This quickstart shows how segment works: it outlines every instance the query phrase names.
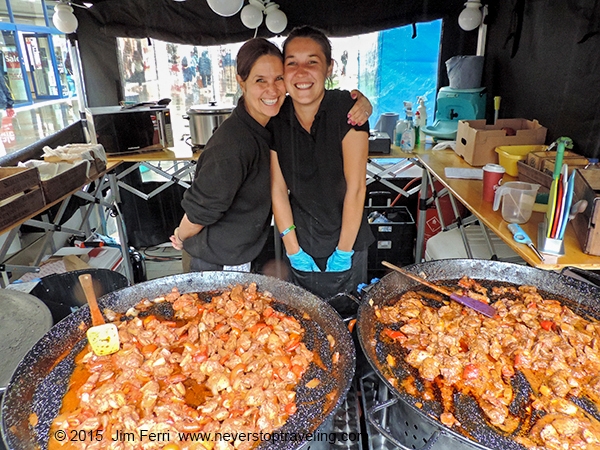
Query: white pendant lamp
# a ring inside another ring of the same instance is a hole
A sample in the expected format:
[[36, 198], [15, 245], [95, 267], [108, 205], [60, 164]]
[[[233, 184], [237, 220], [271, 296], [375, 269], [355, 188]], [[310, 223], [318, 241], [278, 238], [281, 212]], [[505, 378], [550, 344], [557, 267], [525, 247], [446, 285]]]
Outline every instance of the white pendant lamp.
[[254, 29], [258, 28], [262, 24], [263, 18], [263, 14], [264, 6], [260, 0], [249, 0], [249, 4], [245, 6], [242, 10], [240, 14], [241, 21], [247, 28]]
[[459, 26], [465, 31], [471, 31], [479, 27], [482, 21], [482, 13], [480, 9], [482, 5], [478, 0], [468, 0], [465, 4], [465, 8], [460, 14], [458, 20]]
[[239, 12], [243, 5], [244, 0], [207, 0], [209, 7], [216, 13], [221, 16], [225, 17], [229, 17], [234, 15]]
[[267, 28], [273, 33], [276, 34], [280, 33], [286, 28], [287, 24], [287, 17], [284, 12], [280, 10], [279, 5], [273, 2], [269, 2], [265, 7], [266, 20], [265, 20]]
[[66, 34], [73, 33], [77, 29], [78, 23], [77, 19], [73, 13], [73, 8], [69, 4], [60, 2], [54, 8], [55, 11], [52, 18], [53, 23], [56, 28], [60, 31]]

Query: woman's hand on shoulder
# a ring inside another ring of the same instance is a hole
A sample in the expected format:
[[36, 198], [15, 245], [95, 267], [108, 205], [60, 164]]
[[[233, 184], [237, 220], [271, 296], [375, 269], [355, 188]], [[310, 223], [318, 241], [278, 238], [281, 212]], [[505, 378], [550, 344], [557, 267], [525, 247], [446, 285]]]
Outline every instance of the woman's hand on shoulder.
[[359, 90], [353, 89], [351, 93], [352, 98], [357, 100], [351, 109], [348, 114], [348, 123], [352, 125], [358, 125], [360, 126], [367, 122], [368, 119], [372, 113], [373, 109], [371, 104], [367, 97], [362, 94]]
[[182, 250], [183, 248], [183, 242], [179, 237], [178, 232], [178, 228], [174, 229], [174, 234], [170, 236], [170, 240], [174, 249], [178, 250]]

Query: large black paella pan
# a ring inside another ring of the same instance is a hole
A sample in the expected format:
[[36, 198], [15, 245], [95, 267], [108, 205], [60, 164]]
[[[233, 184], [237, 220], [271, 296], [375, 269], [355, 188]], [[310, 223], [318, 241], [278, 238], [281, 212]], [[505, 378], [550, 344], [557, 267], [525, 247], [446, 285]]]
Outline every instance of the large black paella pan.
[[[274, 278], [253, 274], [230, 272], [202, 272], [167, 277], [142, 283], [107, 294], [99, 300], [101, 308], [107, 308], [123, 313], [145, 298], [151, 299], [167, 293], [176, 286], [181, 293], [196, 292], [216, 292], [225, 290], [236, 284], [248, 285], [254, 281], [260, 292], [268, 291], [286, 309], [288, 314], [297, 315], [306, 331], [305, 344], [319, 355], [327, 370], [312, 364], [304, 375], [305, 381], [318, 377], [321, 383], [315, 389], [305, 389], [302, 379], [297, 388], [297, 410], [278, 432], [292, 434], [313, 432], [331, 416], [344, 399], [349, 388], [355, 369], [355, 351], [350, 334], [338, 314], [324, 301], [302, 289]], [[66, 391], [76, 355], [86, 343], [85, 328], [80, 327], [82, 320], [89, 326], [91, 322], [88, 308], [82, 308], [53, 327], [28, 353], [17, 368], [8, 386], [2, 402], [2, 431], [5, 443], [9, 449], [19, 450], [47, 448], [49, 428], [61, 405], [62, 397]], [[303, 443], [296, 441], [264, 443], [259, 447], [289, 449], [302, 447]], [[326, 335], [332, 335], [336, 345], [331, 349]], [[339, 352], [339, 360], [333, 364], [332, 357], [334, 352]], [[30, 420], [32, 413], [37, 416], [34, 426]]]
[[[453, 393], [453, 413], [458, 421], [456, 425], [444, 425], [439, 417], [445, 410], [439, 390], [435, 390], [433, 398], [422, 396], [423, 382], [417, 370], [402, 358], [397, 358], [391, 369], [388, 357], [397, 349], [391, 347], [397, 343], [386, 339], [382, 324], [375, 313], [379, 309], [396, 303], [403, 293], [410, 291], [428, 291], [424, 287], [404, 276], [395, 272], [387, 275], [371, 289], [359, 309], [357, 325], [359, 342], [371, 366], [395, 396], [401, 409], [431, 432], [429, 440], [424, 438], [424, 448], [505, 449], [524, 450], [525, 446], [518, 442], [517, 435], [521, 430], [528, 429], [534, 421], [542, 416], [533, 417], [530, 398], [531, 387], [525, 376], [517, 372], [511, 382], [514, 389], [514, 398], [509, 407], [510, 413], [522, 422], [512, 434], [492, 425], [478, 404], [472, 397], [457, 390]], [[529, 285], [537, 287], [542, 293], [559, 302], [584, 318], [600, 319], [600, 288], [552, 272], [514, 264], [491, 261], [468, 259], [434, 261], [410, 266], [403, 268], [439, 284], [452, 287], [465, 275], [480, 282], [482, 286], [515, 285]], [[580, 404], [587, 414], [597, 420], [600, 416], [597, 406], [584, 401]], [[437, 308], [449, 303], [447, 298], [442, 302], [432, 300], [430, 306]], [[394, 425], [390, 422], [388, 431], [393, 439]]]

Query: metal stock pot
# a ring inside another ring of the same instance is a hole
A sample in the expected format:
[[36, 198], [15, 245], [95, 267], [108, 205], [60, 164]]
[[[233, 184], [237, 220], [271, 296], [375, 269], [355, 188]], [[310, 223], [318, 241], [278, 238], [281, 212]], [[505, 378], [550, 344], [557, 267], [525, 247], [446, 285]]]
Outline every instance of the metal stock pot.
[[183, 118], [189, 120], [190, 133], [192, 146], [204, 147], [216, 130], [231, 114], [233, 107], [219, 106], [215, 102], [211, 102], [207, 105], [199, 105], [191, 106], [187, 113]]

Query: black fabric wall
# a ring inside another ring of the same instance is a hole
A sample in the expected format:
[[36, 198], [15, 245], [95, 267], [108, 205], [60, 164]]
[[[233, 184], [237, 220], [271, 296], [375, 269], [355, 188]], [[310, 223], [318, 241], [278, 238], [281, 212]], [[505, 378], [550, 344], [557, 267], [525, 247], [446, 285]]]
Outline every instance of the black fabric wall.
[[[493, 96], [502, 96], [500, 117], [536, 119], [548, 128], [547, 143], [561, 136], [569, 136], [574, 140], [576, 152], [589, 157], [600, 157], [600, 34], [592, 34], [600, 29], [600, 6], [593, 0], [567, 0], [558, 2], [550, 0], [490, 0], [483, 84], [488, 88], [488, 121], [493, 117]], [[116, 38], [106, 35], [89, 16], [79, 15], [80, 22], [78, 36], [87, 90], [88, 105], [93, 106], [116, 105], [122, 98], [116, 48]], [[444, 18], [439, 69], [439, 87], [448, 85], [444, 62], [452, 56], [475, 53], [477, 31], [465, 32], [459, 29], [456, 21], [459, 11], [455, 15]], [[514, 12], [522, 5], [522, 31], [518, 33], [519, 15]], [[585, 42], [579, 42], [586, 36]]]
[[88, 15], [82, 15], [78, 18], [79, 22], [77, 36], [85, 86], [87, 106], [91, 107], [112, 106], [118, 105], [123, 98], [122, 87], [120, 79], [116, 38], [102, 33]]
[[548, 128], [547, 143], [563, 135], [574, 139], [575, 151], [588, 157], [600, 157], [600, 34], [591, 35], [585, 42], [578, 42], [588, 34], [599, 29], [599, 21], [593, 17], [600, 14], [598, 3], [582, 0], [555, 1], [549, 0], [525, 1], [521, 36], [517, 47], [513, 49], [515, 43], [514, 38], [507, 40], [512, 32], [516, 30], [517, 16], [513, 12], [515, 5], [522, 0], [498, 1], [491, 9], [494, 15], [490, 18], [484, 72], [484, 85], [488, 87], [488, 118], [492, 119], [493, 111], [492, 97], [499, 94], [502, 98], [500, 117], [538, 119], [540, 123]]

